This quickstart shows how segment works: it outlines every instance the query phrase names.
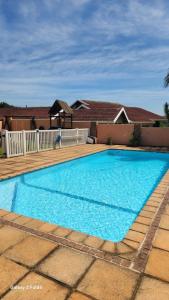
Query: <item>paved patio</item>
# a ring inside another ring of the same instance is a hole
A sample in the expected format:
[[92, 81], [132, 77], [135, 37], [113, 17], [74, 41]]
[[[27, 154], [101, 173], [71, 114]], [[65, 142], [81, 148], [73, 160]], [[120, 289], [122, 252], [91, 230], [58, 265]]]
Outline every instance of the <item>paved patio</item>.
[[[113, 256], [116, 247], [114, 243], [109, 242], [48, 223], [0, 210], [0, 298], [12, 300], [42, 299], [59, 300], [65, 299], [80, 300], [95, 299], [99, 300], [120, 299], [164, 300], [169, 298], [169, 198], [167, 192], [169, 184], [169, 177], [168, 172], [148, 201], [147, 206], [141, 213], [126, 237], [126, 243], [117, 246], [122, 250], [121, 256]], [[25, 157], [18, 157], [0, 161], [0, 177], [4, 178], [52, 164], [106, 149], [105, 145], [84, 145], [75, 147], [53, 151], [43, 152]], [[134, 252], [126, 251], [126, 246], [138, 249], [140, 242], [142, 251], [136, 252], [138, 258], [130, 259]], [[118, 263], [120, 258], [125, 264]], [[141, 268], [135, 266], [136, 261]]]

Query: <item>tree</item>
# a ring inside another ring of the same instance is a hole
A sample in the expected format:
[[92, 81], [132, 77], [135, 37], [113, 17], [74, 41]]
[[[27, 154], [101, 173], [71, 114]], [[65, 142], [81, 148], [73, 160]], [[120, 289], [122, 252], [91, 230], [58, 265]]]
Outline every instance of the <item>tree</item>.
[[166, 117], [168, 121], [169, 124], [169, 104], [166, 102], [164, 106], [164, 110]]
[[6, 108], [15, 107], [3, 101], [0, 101], [0, 108]]
[[168, 72], [164, 79], [164, 86], [167, 87], [169, 86], [169, 72]]
[[[168, 121], [169, 124], [169, 104], [166, 102], [164, 106], [164, 110], [166, 117]], [[167, 87], [169, 86], [169, 72], [168, 72], [164, 79], [164, 86]]]
[[129, 143], [130, 146], [134, 146], [135, 147], [140, 146], [141, 142], [141, 125], [139, 124], [134, 124], [134, 127], [132, 135], [130, 140]]

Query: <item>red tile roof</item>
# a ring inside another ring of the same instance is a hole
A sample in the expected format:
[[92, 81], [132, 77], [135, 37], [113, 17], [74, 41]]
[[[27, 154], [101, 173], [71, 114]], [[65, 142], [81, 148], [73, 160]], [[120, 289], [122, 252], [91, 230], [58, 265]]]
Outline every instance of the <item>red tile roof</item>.
[[164, 119], [164, 117], [146, 110], [138, 107], [128, 107], [118, 103], [108, 102], [93, 101], [87, 100], [79, 100], [90, 108], [91, 109], [86, 109], [74, 110], [73, 119], [73, 120], [86, 121], [113, 121], [122, 107], [124, 107], [128, 117], [131, 122], [142, 122], [144, 123], [153, 122], [156, 120], [160, 120]]
[[136, 122], [149, 122], [159, 120], [165, 119], [164, 116], [161, 116], [157, 114], [151, 112], [141, 108], [135, 107], [125, 107], [125, 110], [130, 120]]
[[73, 115], [73, 120], [79, 121], [77, 120], [84, 121], [112, 121], [117, 115], [121, 108], [112, 108], [108, 109], [102, 108], [104, 109], [88, 109], [74, 110]]
[[85, 100], [84, 100], [81, 100], [86, 104], [92, 109], [101, 109], [106, 108], [104, 109], [113, 108], [119, 108], [123, 106], [119, 103], [110, 102], [102, 101]]
[[[155, 120], [160, 120], [164, 119], [164, 117], [146, 110], [141, 108], [135, 107], [131, 107], [123, 106], [122, 104], [103, 101], [79, 100], [91, 109], [82, 109], [78, 110], [74, 109], [73, 112], [73, 120], [78, 121], [113, 121], [119, 112], [122, 107], [124, 107], [128, 117], [132, 122], [152, 122]], [[25, 117], [45, 118], [49, 118], [49, 113], [50, 107], [25, 107], [27, 108], [19, 107], [12, 107], [10, 108], [0, 108], [0, 118], [7, 116], [12, 117], [16, 117], [20, 118]]]
[[14, 107], [10, 108], [0, 108], [0, 118], [7, 116], [10, 117], [28, 117], [45, 118], [49, 118], [48, 112], [49, 112], [50, 107], [29, 107], [25, 108], [21, 107]]

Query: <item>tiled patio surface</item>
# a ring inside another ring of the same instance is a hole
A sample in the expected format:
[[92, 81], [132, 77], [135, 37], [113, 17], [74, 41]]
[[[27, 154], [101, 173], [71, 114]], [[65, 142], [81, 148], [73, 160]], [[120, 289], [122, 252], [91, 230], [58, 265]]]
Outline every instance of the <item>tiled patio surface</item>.
[[[68, 299], [73, 300], [109, 300], [113, 299], [160, 300], [169, 300], [169, 207], [167, 190], [169, 185], [169, 177], [167, 173], [148, 201], [122, 243], [116, 244], [48, 223], [0, 210], [0, 299], [11, 300], [39, 300], [43, 299], [56, 300]], [[104, 145], [85, 145], [75, 147], [21, 157], [4, 160], [0, 160], [0, 171], [1, 177], [11, 176], [47, 165], [106, 149]]]

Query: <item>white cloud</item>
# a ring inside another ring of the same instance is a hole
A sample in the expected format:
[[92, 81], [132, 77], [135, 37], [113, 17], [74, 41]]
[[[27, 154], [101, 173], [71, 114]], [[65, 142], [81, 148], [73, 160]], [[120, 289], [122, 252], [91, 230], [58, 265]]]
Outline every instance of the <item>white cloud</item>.
[[[62, 95], [68, 99], [73, 96], [78, 98], [82, 95], [88, 95], [88, 98], [96, 98], [100, 95], [99, 99], [106, 97], [110, 98], [111, 94], [117, 95], [122, 103], [122, 96], [126, 99], [141, 99], [145, 94], [152, 100], [158, 98], [167, 97], [168, 91], [162, 89], [162, 79], [168, 68], [167, 64], [169, 55], [168, 31], [169, 25], [169, 10], [167, 1], [141, 1], [136, 0], [118, 1], [105, 1], [97, 0], [92, 11], [89, 11], [91, 0], [64, 0], [22, 1], [16, 0], [17, 5], [13, 11], [14, 19], [8, 20], [0, 0], [0, 36], [1, 40], [0, 51], [0, 96], [13, 101], [19, 102], [29, 97], [33, 104], [41, 98], [49, 100], [55, 92], [55, 97]], [[152, 90], [154, 84], [155, 94]], [[145, 101], [144, 105], [149, 106]], [[117, 92], [120, 87], [121, 91]], [[132, 92], [132, 88], [136, 93]]]

